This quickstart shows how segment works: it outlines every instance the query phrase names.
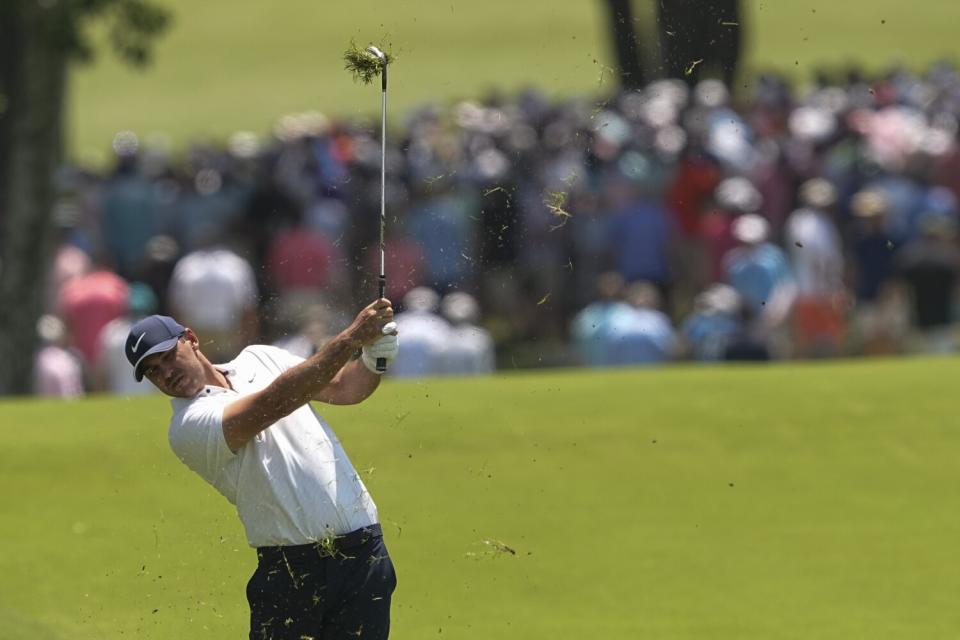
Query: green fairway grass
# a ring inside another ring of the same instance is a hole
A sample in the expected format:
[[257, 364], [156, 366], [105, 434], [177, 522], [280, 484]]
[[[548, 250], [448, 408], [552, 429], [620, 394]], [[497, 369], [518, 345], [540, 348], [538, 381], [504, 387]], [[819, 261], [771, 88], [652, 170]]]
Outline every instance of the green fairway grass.
[[[955, 601], [960, 584], [954, 561], [960, 523], [956, 500], [960, 477], [955, 385], [960, 363], [945, 359], [758, 367], [507, 374], [487, 379], [390, 381], [370, 401], [357, 407], [323, 408], [377, 501], [398, 574], [393, 639], [485, 638], [936, 639], [956, 638], [960, 617]], [[156, 397], [136, 400], [96, 399], [77, 402], [6, 401], [0, 404], [0, 488], [0, 630], [4, 640], [244, 638], [247, 614], [244, 587], [255, 563], [232, 507], [172, 455], [166, 444], [167, 401]]]
[[[531, 84], [553, 96], [598, 93], [609, 88], [611, 60], [603, 3], [598, 0], [531, 1], [489, 0], [484, 2], [408, 0], [321, 3], [311, 0], [204, 0], [154, 0], [172, 11], [175, 23], [157, 45], [155, 65], [144, 71], [127, 69], [105, 52], [94, 66], [81, 68], [71, 77], [70, 139], [73, 156], [85, 161], [105, 162], [113, 132], [129, 128], [144, 136], [160, 133], [170, 136], [176, 146], [201, 137], [221, 138], [241, 128], [265, 133], [283, 113], [315, 109], [334, 115], [372, 114], [380, 107], [377, 88], [357, 86], [343, 69], [341, 55], [350, 42], [390, 42], [399, 58], [390, 76], [391, 114], [395, 119], [421, 103], [482, 96], [490, 87], [510, 92]], [[819, 64], [840, 65], [854, 60], [874, 69], [899, 61], [918, 68], [959, 51], [954, 27], [960, 23], [960, 3], [932, 0], [905, 3], [898, 0], [800, 1], [744, 0], [747, 71], [771, 68], [803, 74]], [[649, 4], [635, 2], [638, 16], [650, 27], [652, 12]]]

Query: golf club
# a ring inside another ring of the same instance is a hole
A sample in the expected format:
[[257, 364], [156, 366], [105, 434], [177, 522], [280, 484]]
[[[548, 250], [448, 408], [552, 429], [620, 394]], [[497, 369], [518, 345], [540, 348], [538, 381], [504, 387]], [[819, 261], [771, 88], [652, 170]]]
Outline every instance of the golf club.
[[[386, 55], [376, 46], [371, 45], [365, 50], [379, 60], [382, 68], [381, 76], [382, 94], [381, 125], [381, 148], [380, 213], [379, 236], [380, 258], [379, 287], [379, 298], [384, 298], [386, 281], [385, 274], [385, 241], [386, 207], [385, 187], [386, 179], [386, 120], [387, 98], [387, 71], [388, 61]], [[384, 372], [386, 368], [386, 358], [377, 358], [376, 365], [377, 372]], [[396, 323], [391, 322], [383, 327], [383, 333], [388, 334], [396, 330]]]

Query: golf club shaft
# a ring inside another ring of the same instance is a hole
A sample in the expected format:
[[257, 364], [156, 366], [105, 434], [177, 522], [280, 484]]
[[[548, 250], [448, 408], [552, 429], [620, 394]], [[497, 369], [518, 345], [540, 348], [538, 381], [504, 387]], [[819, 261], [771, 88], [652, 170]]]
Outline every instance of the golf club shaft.
[[[380, 255], [379, 298], [384, 298], [386, 282], [385, 273], [385, 236], [386, 214], [386, 124], [387, 102], [387, 63], [386, 58], [382, 56], [382, 87], [381, 132], [381, 204], [379, 233]], [[378, 372], [386, 372], [386, 358], [376, 358], [376, 368]]]

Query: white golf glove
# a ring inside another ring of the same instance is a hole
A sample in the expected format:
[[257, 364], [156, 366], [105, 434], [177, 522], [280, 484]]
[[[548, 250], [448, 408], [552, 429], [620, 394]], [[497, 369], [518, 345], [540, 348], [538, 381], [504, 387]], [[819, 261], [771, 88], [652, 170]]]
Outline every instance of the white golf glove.
[[379, 374], [383, 373], [376, 370], [376, 362], [378, 358], [385, 358], [388, 366], [393, 362], [397, 355], [399, 350], [399, 344], [398, 335], [384, 335], [372, 344], [362, 348], [361, 357], [363, 363], [370, 371]]

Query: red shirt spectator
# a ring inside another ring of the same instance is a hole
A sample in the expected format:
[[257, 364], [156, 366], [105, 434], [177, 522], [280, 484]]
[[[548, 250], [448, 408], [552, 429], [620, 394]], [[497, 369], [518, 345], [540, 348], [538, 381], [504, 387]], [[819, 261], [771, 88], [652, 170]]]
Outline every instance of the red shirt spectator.
[[700, 216], [711, 201], [714, 191], [721, 179], [720, 173], [714, 164], [705, 158], [693, 154], [683, 160], [677, 170], [675, 177], [666, 194], [666, 204], [673, 215], [680, 230], [685, 237], [697, 236], [700, 232]]
[[72, 279], [63, 286], [57, 298], [58, 314], [66, 324], [74, 346], [80, 351], [88, 365], [97, 361], [97, 352], [98, 338], [101, 331], [108, 323], [126, 313], [128, 297], [128, 285], [121, 277], [107, 270], [102, 269]]
[[700, 225], [700, 233], [705, 241], [709, 282], [724, 282], [723, 256], [732, 249], [737, 246], [737, 242], [733, 236], [732, 229], [732, 223], [737, 213], [730, 211], [715, 209], [705, 214]]
[[[387, 239], [385, 253], [387, 284], [386, 297], [395, 302], [403, 299], [406, 294], [416, 286], [423, 283], [425, 258], [418, 244], [410, 238], [400, 235], [395, 235]], [[366, 257], [367, 272], [374, 275], [374, 280], [380, 269], [380, 253], [378, 247], [372, 247]]]
[[327, 237], [306, 227], [301, 226], [279, 232], [269, 247], [266, 260], [267, 274], [274, 286], [280, 291], [295, 289], [323, 289], [329, 284], [331, 267], [337, 250]]

